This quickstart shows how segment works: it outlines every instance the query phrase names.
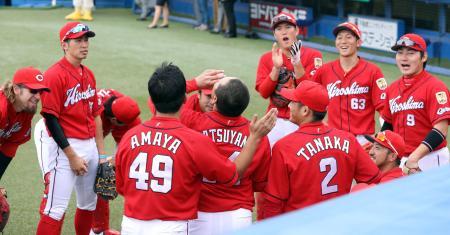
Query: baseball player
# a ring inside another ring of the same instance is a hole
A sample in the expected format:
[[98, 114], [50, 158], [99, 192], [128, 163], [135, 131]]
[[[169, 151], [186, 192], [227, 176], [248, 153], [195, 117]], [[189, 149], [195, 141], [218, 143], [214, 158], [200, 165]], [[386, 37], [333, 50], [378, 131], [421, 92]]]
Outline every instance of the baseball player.
[[45, 83], [53, 92], [42, 95], [42, 109], [41, 113], [44, 118], [37, 123], [34, 133], [39, 162], [43, 175], [45, 189], [40, 209], [41, 217], [37, 229], [37, 234], [61, 234], [64, 217], [73, 189], [75, 188], [77, 205], [75, 216], [75, 230], [77, 234], [88, 234], [91, 228], [93, 215], [96, 205], [97, 197], [93, 190], [94, 182], [99, 161], [99, 157], [106, 158], [104, 150], [101, 119], [99, 114], [104, 110], [98, 103], [96, 91], [96, 83], [94, 75], [88, 68], [80, 63], [87, 58], [89, 47], [89, 38], [96, 35], [87, 25], [77, 22], [69, 22], [60, 29], [60, 43], [65, 55], [45, 72]]
[[93, 19], [92, 14], [92, 10], [94, 7], [94, 0], [73, 0], [74, 11], [65, 17], [66, 20], [71, 20], [80, 21], [78, 20], [92, 21]]
[[203, 89], [198, 91], [198, 94], [191, 95], [183, 105], [183, 109], [188, 109], [193, 110], [199, 112], [207, 112], [212, 111], [212, 106], [210, 102], [212, 90], [210, 89]]
[[363, 135], [372, 135], [375, 131], [375, 109], [379, 112], [383, 109], [385, 97], [384, 91], [387, 87], [387, 83], [379, 67], [359, 57], [357, 52], [362, 43], [360, 29], [354, 24], [349, 22], [345, 22], [334, 28], [333, 33], [336, 37], [335, 41], [335, 45], [340, 54], [337, 60], [324, 64], [316, 73], [313, 80], [323, 85], [327, 89], [330, 100], [328, 112], [328, 124], [332, 127], [346, 131], [355, 135], [361, 144], [368, 143]]
[[267, 186], [265, 190], [265, 218], [309, 206], [313, 204], [349, 193], [354, 178], [356, 182], [377, 183], [381, 177], [380, 171], [359, 144], [353, 134], [330, 127], [322, 122], [326, 114], [329, 101], [326, 89], [320, 84], [310, 81], [302, 81], [295, 90], [284, 90], [280, 93], [290, 101], [290, 120], [299, 125], [299, 129], [277, 142], [272, 150], [272, 158], [269, 173]]
[[250, 125], [250, 134], [241, 152], [233, 162], [223, 157], [209, 137], [199, 133], [184, 126], [178, 119], [180, 107], [186, 98], [186, 82], [183, 74], [177, 66], [165, 63], [154, 72], [149, 81], [148, 86], [149, 93], [156, 109], [156, 114], [149, 120], [127, 132], [119, 144], [116, 156], [116, 183], [119, 194], [123, 195], [125, 202], [122, 229], [122, 234], [187, 234], [187, 224], [188, 220], [197, 218], [197, 208], [201, 185], [201, 181], [203, 176], [212, 181], [230, 186], [236, 184], [252, 161], [256, 149], [263, 136], [268, 133], [275, 123], [276, 110], [271, 111], [257, 122], [255, 116]]
[[[263, 137], [249, 167], [238, 183], [231, 187], [204, 178], [198, 206], [198, 219], [189, 222], [189, 234], [223, 234], [252, 224], [252, 211], [254, 204], [254, 192], [263, 190], [267, 180], [267, 176], [270, 159], [270, 145], [267, 137]], [[211, 105], [214, 111], [206, 113], [197, 112], [185, 108], [181, 110], [180, 121], [188, 127], [206, 135], [214, 142], [224, 157], [233, 161], [242, 149], [244, 144], [249, 137], [250, 122], [245, 118], [241, 116], [248, 104], [250, 99], [249, 91], [243, 82], [237, 78], [225, 77], [215, 84], [212, 92]]]
[[[133, 99], [113, 89], [99, 89], [97, 92], [98, 102], [104, 108], [101, 114], [103, 133], [103, 137], [104, 139], [110, 132], [117, 145], [126, 132], [135, 126], [141, 123], [139, 116], [140, 112], [138, 105]], [[119, 234], [119, 232], [109, 228], [109, 202], [101, 197], [97, 197], [96, 211], [95, 209], [92, 228], [92, 232], [96, 234], [112, 235]]]
[[0, 179], [1, 179], [8, 166], [14, 157], [19, 146], [30, 140], [31, 124], [32, 119], [36, 111], [38, 102], [40, 101], [41, 95], [45, 91], [49, 91], [48, 87], [44, 85], [44, 78], [40, 71], [32, 67], [27, 67], [17, 70], [15, 73], [12, 81], [7, 82], [0, 88]]
[[301, 41], [297, 41], [297, 37], [299, 30], [294, 16], [290, 13], [282, 12], [272, 19], [272, 28], [276, 42], [273, 45], [272, 50], [262, 55], [259, 61], [257, 72], [255, 88], [264, 99], [270, 98], [270, 103], [268, 109], [274, 108], [278, 108], [278, 119], [275, 127], [268, 135], [271, 146], [272, 147], [277, 140], [294, 131], [299, 127], [289, 121], [289, 112], [288, 101], [279, 95], [280, 90], [284, 88], [295, 88], [300, 81], [310, 78], [322, 64], [322, 56], [320, 52], [314, 49], [301, 46]]
[[396, 62], [402, 76], [388, 87], [386, 94], [386, 102], [382, 116], [386, 121], [381, 130], [391, 129], [402, 136], [406, 144], [405, 153], [400, 166], [403, 167], [405, 173], [415, 173], [421, 170], [426, 170], [443, 165], [449, 164], [449, 153], [446, 138], [450, 116], [449, 90], [444, 83], [432, 75], [425, 71], [427, 59], [427, 51], [426, 44], [423, 38], [416, 34], [404, 34], [396, 43], [392, 48], [396, 53]]

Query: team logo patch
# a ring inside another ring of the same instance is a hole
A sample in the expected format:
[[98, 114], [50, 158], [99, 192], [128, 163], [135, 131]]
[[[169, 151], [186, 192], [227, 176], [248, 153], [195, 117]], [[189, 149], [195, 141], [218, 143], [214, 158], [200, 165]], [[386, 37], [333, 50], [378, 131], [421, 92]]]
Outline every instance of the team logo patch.
[[37, 75], [35, 76], [37, 77], [35, 77], [37, 81], [42, 82], [44, 79], [43, 75], [39, 74]]
[[447, 102], [447, 97], [446, 93], [442, 91], [443, 92], [437, 92], [436, 94], [436, 98], [439, 104], [446, 104]]
[[316, 69], [322, 66], [323, 63], [321, 58], [316, 58], [318, 57], [314, 58], [314, 65]]
[[387, 83], [385, 79], [386, 78], [378, 78], [380, 79], [376, 80], [376, 83], [379, 88], [379, 89], [383, 90], [387, 88]]

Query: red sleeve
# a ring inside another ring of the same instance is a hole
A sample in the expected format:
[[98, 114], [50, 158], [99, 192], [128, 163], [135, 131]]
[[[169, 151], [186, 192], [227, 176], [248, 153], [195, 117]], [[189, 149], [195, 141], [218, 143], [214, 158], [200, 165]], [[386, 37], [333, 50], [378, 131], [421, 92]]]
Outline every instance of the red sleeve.
[[192, 142], [192, 148], [196, 150], [191, 152], [196, 153], [192, 157], [196, 166], [202, 175], [209, 180], [215, 180], [219, 183], [224, 184], [227, 186], [233, 186], [238, 180], [238, 175], [235, 164], [227, 158], [220, 154], [216, 146], [209, 137], [199, 134], [196, 140]]
[[197, 130], [196, 126], [202, 124], [202, 119], [205, 118], [205, 113], [198, 112], [187, 108], [182, 108], [180, 114], [180, 121], [186, 126], [192, 129]]
[[199, 90], [199, 88], [195, 80], [196, 79], [194, 79], [186, 81], [186, 93], [189, 93], [193, 91]]
[[379, 113], [381, 113], [385, 104], [386, 97], [386, 93], [385, 93], [387, 86], [387, 82], [384, 77], [384, 76], [379, 67], [374, 65], [375, 69], [373, 76], [372, 93], [372, 101], [375, 108]]
[[121, 161], [125, 161], [127, 155], [126, 150], [126, 143], [123, 142], [125, 141], [123, 141], [118, 144], [115, 160], [115, 165], [116, 185], [116, 189], [119, 194], [123, 195], [124, 188], [124, 184], [123, 183], [126, 176], [124, 175], [125, 171], [122, 169], [122, 165], [126, 165], [126, 163]]
[[302, 64], [304, 68], [305, 72], [305, 73], [301, 78], [297, 79], [297, 84], [302, 81], [305, 80], [311, 80], [314, 75], [315, 74], [317, 69], [321, 67], [323, 63], [323, 60], [321, 52], [317, 50], [311, 49], [309, 49], [310, 53], [306, 56], [304, 62], [302, 59]]
[[[13, 158], [15, 155], [18, 148], [20, 144], [19, 143], [15, 143], [7, 142], [1, 145], [0, 146], [0, 152], [1, 152], [8, 157], [9, 157]], [[29, 138], [28, 139], [29, 141]]]
[[288, 199], [290, 190], [289, 185], [289, 175], [288, 171], [287, 166], [283, 157], [282, 150], [279, 145], [276, 144], [272, 150], [272, 157], [269, 170], [268, 177], [268, 182], [266, 187], [264, 196], [265, 200], [263, 205], [264, 217], [266, 218], [281, 214], [283, 210], [283, 206], [284, 202]]
[[354, 142], [351, 146], [355, 147], [352, 149], [354, 155], [352, 156], [356, 156], [356, 160], [355, 177], [354, 177], [357, 183], [365, 183], [370, 184], [377, 183], [381, 180], [381, 176], [382, 176], [380, 171], [373, 161], [371, 160], [369, 156], [363, 149], [359, 143], [354, 138]]
[[439, 83], [435, 84], [429, 93], [427, 98], [428, 116], [433, 126], [439, 122], [443, 120], [450, 120], [450, 104], [448, 100], [449, 96], [449, 92], [446, 86], [440, 80]]
[[271, 151], [269, 142], [267, 137], [266, 136], [260, 144], [256, 153], [255, 154], [255, 158], [260, 155], [260, 161], [252, 176], [251, 176], [253, 184], [253, 190], [257, 192], [262, 192], [264, 189], [267, 183], [268, 171], [269, 171], [271, 156]]
[[273, 66], [271, 58], [271, 56], [269, 61], [268, 54], [266, 53], [260, 58], [257, 70], [256, 84], [255, 87], [256, 91], [258, 91], [263, 98], [267, 99], [273, 92], [274, 91], [277, 84], [277, 81], [272, 81], [270, 78], [270, 74], [272, 70]]
[[388, 91], [389, 90], [389, 86], [388, 88], [385, 92], [386, 96], [384, 100], [383, 99], [384, 105], [382, 105], [382, 109], [380, 113], [381, 117], [387, 122], [391, 124], [392, 124], [392, 115], [390, 111]]
[[44, 73], [45, 80], [45, 84], [52, 92], [43, 92], [41, 95], [42, 106], [41, 113], [48, 113], [53, 115], [58, 119], [62, 110], [64, 100], [64, 96], [63, 92], [65, 91], [63, 78], [59, 78], [58, 74], [54, 74], [53, 69]]

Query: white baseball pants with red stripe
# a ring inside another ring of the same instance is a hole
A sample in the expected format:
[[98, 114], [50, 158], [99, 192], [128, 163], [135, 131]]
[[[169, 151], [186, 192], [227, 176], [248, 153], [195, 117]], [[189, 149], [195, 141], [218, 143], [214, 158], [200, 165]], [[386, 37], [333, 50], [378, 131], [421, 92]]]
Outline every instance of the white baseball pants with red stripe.
[[68, 138], [69, 143], [77, 154], [88, 162], [88, 172], [82, 176], [77, 176], [70, 167], [68, 159], [62, 150], [58, 146], [52, 137], [49, 136], [43, 118], [35, 125], [34, 138], [40, 167], [43, 175], [45, 188], [44, 195], [41, 205], [40, 212], [56, 220], [61, 220], [68, 206], [73, 189], [75, 189], [76, 195], [77, 208], [84, 210], [94, 211], [96, 207], [97, 196], [93, 190], [99, 159], [96, 143], [94, 138], [84, 140], [80, 139]]

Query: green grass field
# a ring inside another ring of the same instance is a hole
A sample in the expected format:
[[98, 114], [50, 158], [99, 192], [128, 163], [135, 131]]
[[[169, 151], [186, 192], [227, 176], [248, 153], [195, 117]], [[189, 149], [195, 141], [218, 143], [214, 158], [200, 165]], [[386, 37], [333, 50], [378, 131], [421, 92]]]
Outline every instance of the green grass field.
[[[84, 63], [95, 72], [98, 88], [114, 88], [136, 99], [142, 111], [142, 119], [151, 117], [146, 107], [147, 91], [147, 81], [154, 69], [164, 61], [171, 61], [180, 67], [188, 78], [196, 75], [208, 68], [217, 68], [224, 69], [227, 75], [241, 77], [251, 90], [251, 103], [246, 112], [246, 117], [254, 113], [263, 114], [267, 104], [254, 90], [256, 68], [260, 55], [271, 48], [271, 42], [263, 40], [251, 40], [241, 37], [234, 39], [228, 39], [205, 32], [196, 31], [189, 25], [171, 22], [169, 29], [146, 30], [146, 26], [149, 22], [137, 22], [129, 9], [101, 9], [94, 12], [95, 21], [88, 23], [97, 36], [91, 40], [89, 57]], [[16, 9], [0, 8], [0, 82], [11, 79], [16, 69], [32, 65], [44, 71], [63, 55], [59, 45], [59, 29], [65, 23], [64, 18], [72, 9]], [[34, 234], [39, 217], [38, 210], [43, 188], [33, 140], [22, 146], [6, 172], [0, 184], [7, 188], [11, 207], [10, 221], [5, 230], [5, 234]], [[111, 203], [111, 220], [113, 228], [120, 229], [123, 199], [119, 198]], [[74, 234], [73, 217], [75, 206], [73, 199], [66, 216], [63, 234]], [[378, 63], [389, 83], [398, 77], [399, 73], [396, 66]], [[329, 53], [323, 53], [325, 61], [334, 60], [338, 55]], [[114, 147], [109, 137], [107, 143], [108, 150], [111, 154]], [[449, 86], [450, 77], [439, 76]], [[34, 122], [41, 116], [36, 115]]]

